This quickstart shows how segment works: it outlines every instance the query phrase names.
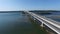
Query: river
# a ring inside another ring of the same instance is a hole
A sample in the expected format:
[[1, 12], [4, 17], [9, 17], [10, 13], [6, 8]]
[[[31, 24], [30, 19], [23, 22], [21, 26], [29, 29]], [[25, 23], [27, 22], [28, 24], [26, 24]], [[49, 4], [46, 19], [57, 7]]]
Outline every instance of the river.
[[52, 12], [53, 11], [49, 12], [52, 14], [40, 14], [38, 11], [36, 14], [44, 16], [53, 20], [60, 22], [60, 11], [54, 11]]
[[[30, 20], [29, 19], [27, 15], [22, 13], [23, 12], [14, 12], [12, 13], [0, 13], [0, 34], [41, 34], [39, 33], [43, 34], [43, 32], [38, 30], [41, 30], [39, 29], [34, 27], [34, 26]], [[36, 26], [36, 25], [35, 24], [35, 26]]]

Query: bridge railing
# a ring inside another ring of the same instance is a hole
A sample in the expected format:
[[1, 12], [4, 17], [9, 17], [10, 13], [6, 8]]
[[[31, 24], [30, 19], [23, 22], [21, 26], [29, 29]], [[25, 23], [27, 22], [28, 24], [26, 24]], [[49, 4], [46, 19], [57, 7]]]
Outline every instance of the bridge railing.
[[46, 25], [57, 33], [60, 34], [60, 22], [55, 21], [51, 19], [47, 18], [44, 16], [38, 15], [34, 13], [30, 12], [27, 11], [28, 15], [29, 14], [40, 21], [41, 21]]

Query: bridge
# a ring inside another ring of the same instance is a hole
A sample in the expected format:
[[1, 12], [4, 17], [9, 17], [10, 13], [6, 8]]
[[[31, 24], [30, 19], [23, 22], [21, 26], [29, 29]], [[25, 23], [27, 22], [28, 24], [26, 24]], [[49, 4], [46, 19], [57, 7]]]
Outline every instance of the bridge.
[[47, 18], [44, 16], [35, 14], [35, 13], [27, 11], [23, 11], [33, 17], [35, 18], [33, 19], [36, 19], [42, 23], [40, 26], [44, 27], [44, 25], [45, 25], [58, 34], [60, 34], [60, 22], [55, 21], [49, 18]]

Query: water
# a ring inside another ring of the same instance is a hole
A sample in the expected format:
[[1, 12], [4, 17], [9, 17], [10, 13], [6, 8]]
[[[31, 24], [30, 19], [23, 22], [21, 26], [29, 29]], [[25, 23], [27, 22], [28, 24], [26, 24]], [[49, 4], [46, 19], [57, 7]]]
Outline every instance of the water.
[[47, 15], [43, 15], [54, 20], [60, 22], [60, 11], [55, 11], [57, 12], [50, 12], [53, 14]]
[[[24, 30], [25, 29], [32, 29], [33, 27], [29, 20], [28, 20], [27, 16], [21, 13], [0, 13], [0, 34], [20, 34], [25, 33], [23, 32]], [[29, 32], [27, 30], [25, 31]], [[27, 28], [27, 27], [28, 27], [29, 28]]]
[[[60, 11], [51, 12], [51, 14], [43, 14], [43, 16], [47, 17], [47, 18], [53, 19], [53, 20], [60, 22]], [[37, 13], [38, 14], [38, 12]], [[40, 15], [40, 14], [39, 14]], [[42, 15], [42, 14], [41, 14]]]
[[[21, 13], [21, 12], [16, 13], [12, 12], [14, 13], [0, 13], [0, 34], [37, 34], [42, 32], [43, 31], [39, 32], [39, 29], [36, 29], [32, 23], [29, 19], [27, 15]], [[36, 26], [36, 25], [35, 24], [35, 26]]]

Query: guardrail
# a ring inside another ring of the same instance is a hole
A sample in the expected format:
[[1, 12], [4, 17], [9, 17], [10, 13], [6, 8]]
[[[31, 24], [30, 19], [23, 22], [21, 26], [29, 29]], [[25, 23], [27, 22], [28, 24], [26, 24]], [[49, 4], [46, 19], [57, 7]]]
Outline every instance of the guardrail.
[[60, 34], [60, 22], [55, 21], [51, 19], [47, 18], [44, 16], [38, 15], [34, 13], [27, 11], [25, 12], [29, 14], [38, 20], [42, 22], [44, 23], [42, 24], [44, 24], [57, 33]]

